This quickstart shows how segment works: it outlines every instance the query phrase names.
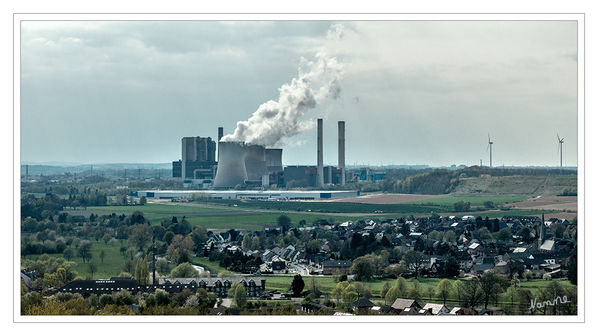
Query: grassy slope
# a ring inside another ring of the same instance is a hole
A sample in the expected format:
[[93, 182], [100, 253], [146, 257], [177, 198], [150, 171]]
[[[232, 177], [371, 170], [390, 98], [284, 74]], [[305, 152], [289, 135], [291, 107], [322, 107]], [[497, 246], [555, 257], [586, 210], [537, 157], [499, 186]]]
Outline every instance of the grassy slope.
[[577, 176], [573, 175], [565, 175], [561, 176], [555, 175], [549, 176], [496, 176], [481, 178], [469, 178], [461, 179], [454, 193], [468, 195], [474, 194], [478, 195], [518, 195], [535, 196], [542, 195], [546, 196], [551, 195], [558, 195], [565, 188], [570, 188], [577, 189]]

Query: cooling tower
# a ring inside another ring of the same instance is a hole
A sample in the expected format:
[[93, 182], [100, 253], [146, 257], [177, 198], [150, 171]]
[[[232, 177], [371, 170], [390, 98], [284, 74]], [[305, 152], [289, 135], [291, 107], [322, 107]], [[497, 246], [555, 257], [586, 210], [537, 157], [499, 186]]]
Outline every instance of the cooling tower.
[[323, 155], [323, 119], [317, 119], [317, 178], [316, 182], [318, 187], [324, 186]]
[[338, 121], [338, 167], [340, 170], [340, 184], [343, 185], [345, 184], [345, 121]]
[[266, 162], [266, 151], [264, 146], [258, 145], [247, 145], [245, 148], [245, 167], [247, 174], [247, 179], [253, 181], [262, 181], [262, 176], [268, 173]]
[[243, 143], [235, 142], [219, 142], [218, 155], [218, 168], [214, 182], [214, 188], [232, 188], [239, 184], [244, 184], [247, 179], [247, 176], [245, 164], [245, 147]]
[[282, 163], [282, 149], [275, 149], [271, 148], [273, 149], [266, 149], [266, 164], [269, 172], [278, 172], [283, 170]]

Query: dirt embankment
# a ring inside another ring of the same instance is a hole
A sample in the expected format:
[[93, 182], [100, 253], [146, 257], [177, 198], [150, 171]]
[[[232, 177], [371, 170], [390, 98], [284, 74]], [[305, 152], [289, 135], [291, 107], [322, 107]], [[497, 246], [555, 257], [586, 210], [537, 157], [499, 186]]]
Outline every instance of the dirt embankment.
[[373, 194], [369, 195], [366, 195], [354, 198], [348, 198], [336, 200], [332, 202], [347, 202], [352, 203], [375, 204], [394, 204], [409, 203], [424, 200], [442, 197], [446, 197], [448, 195], [433, 195], [411, 194]]

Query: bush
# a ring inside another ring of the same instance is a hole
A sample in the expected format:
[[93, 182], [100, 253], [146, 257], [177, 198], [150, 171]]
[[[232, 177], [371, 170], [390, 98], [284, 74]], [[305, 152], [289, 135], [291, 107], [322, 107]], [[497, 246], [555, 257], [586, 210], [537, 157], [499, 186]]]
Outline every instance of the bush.
[[110, 304], [114, 304], [114, 300], [112, 296], [108, 294], [102, 294], [99, 299], [99, 303], [101, 307], [105, 307], [105, 306]]
[[155, 302], [159, 305], [168, 305], [170, 302], [170, 296], [166, 291], [159, 289], [157, 289], [155, 293], [155, 295], [157, 302]]
[[170, 276], [176, 278], [183, 278], [198, 277], [199, 273], [190, 263], [186, 262], [182, 263], [176, 267], [171, 271]]
[[460, 201], [453, 204], [454, 210], [457, 212], [465, 212], [470, 211], [471, 207], [471, 203], [469, 202]]

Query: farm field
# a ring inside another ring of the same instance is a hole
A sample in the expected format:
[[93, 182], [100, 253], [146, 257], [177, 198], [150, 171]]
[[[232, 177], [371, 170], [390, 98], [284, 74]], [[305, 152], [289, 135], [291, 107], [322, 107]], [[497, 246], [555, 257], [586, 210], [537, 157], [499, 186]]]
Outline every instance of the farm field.
[[[239, 208], [272, 210], [300, 212], [312, 212], [353, 214], [372, 214], [380, 211], [384, 213], [397, 213], [426, 214], [443, 210], [451, 210], [447, 207], [432, 206], [421, 204], [374, 204], [341, 202], [317, 201], [294, 202], [260, 201], [222, 200], [217, 203], [235, 205]], [[452, 210], [452, 203], [450, 207]]]
[[536, 198], [528, 199], [523, 201], [511, 203], [506, 205], [521, 209], [537, 209], [558, 210], [562, 210], [577, 211], [577, 196], [541, 196]]
[[[129, 215], [136, 211], [141, 211], [147, 220], [153, 225], [158, 225], [162, 219], [176, 216], [180, 219], [184, 215], [192, 226], [200, 226], [215, 232], [225, 231], [231, 229], [248, 230], [253, 231], [276, 225], [278, 216], [284, 214], [291, 218], [293, 225], [297, 225], [302, 220], [311, 223], [319, 219], [323, 219], [334, 222], [363, 219], [363, 220], [376, 219], [380, 220], [402, 216], [424, 216], [434, 213], [445, 215], [471, 215], [494, 218], [510, 215], [517, 215], [526, 216], [552, 212], [551, 210], [525, 209], [473, 211], [464, 213], [454, 213], [452, 204], [460, 200], [481, 204], [485, 201], [491, 200], [497, 204], [516, 201], [525, 198], [518, 196], [501, 196], [497, 197], [445, 197], [422, 201], [439, 203], [435, 205], [415, 204], [390, 204], [380, 205], [349, 203], [325, 202], [275, 202], [253, 201], [226, 201], [226, 205], [194, 204], [157, 204], [149, 203], [143, 206], [113, 206], [89, 207], [84, 210], [64, 210], [73, 215], [77, 214], [88, 216], [92, 213], [99, 215], [112, 213]], [[334, 208], [347, 212], [317, 213], [316, 209], [331, 211]], [[296, 211], [298, 207], [309, 207], [315, 211]], [[381, 213], [374, 213], [374, 209], [387, 209]], [[365, 213], [359, 213], [359, 211], [370, 210]], [[267, 209], [274, 206], [279, 209]], [[239, 205], [233, 208], [233, 203]]]

